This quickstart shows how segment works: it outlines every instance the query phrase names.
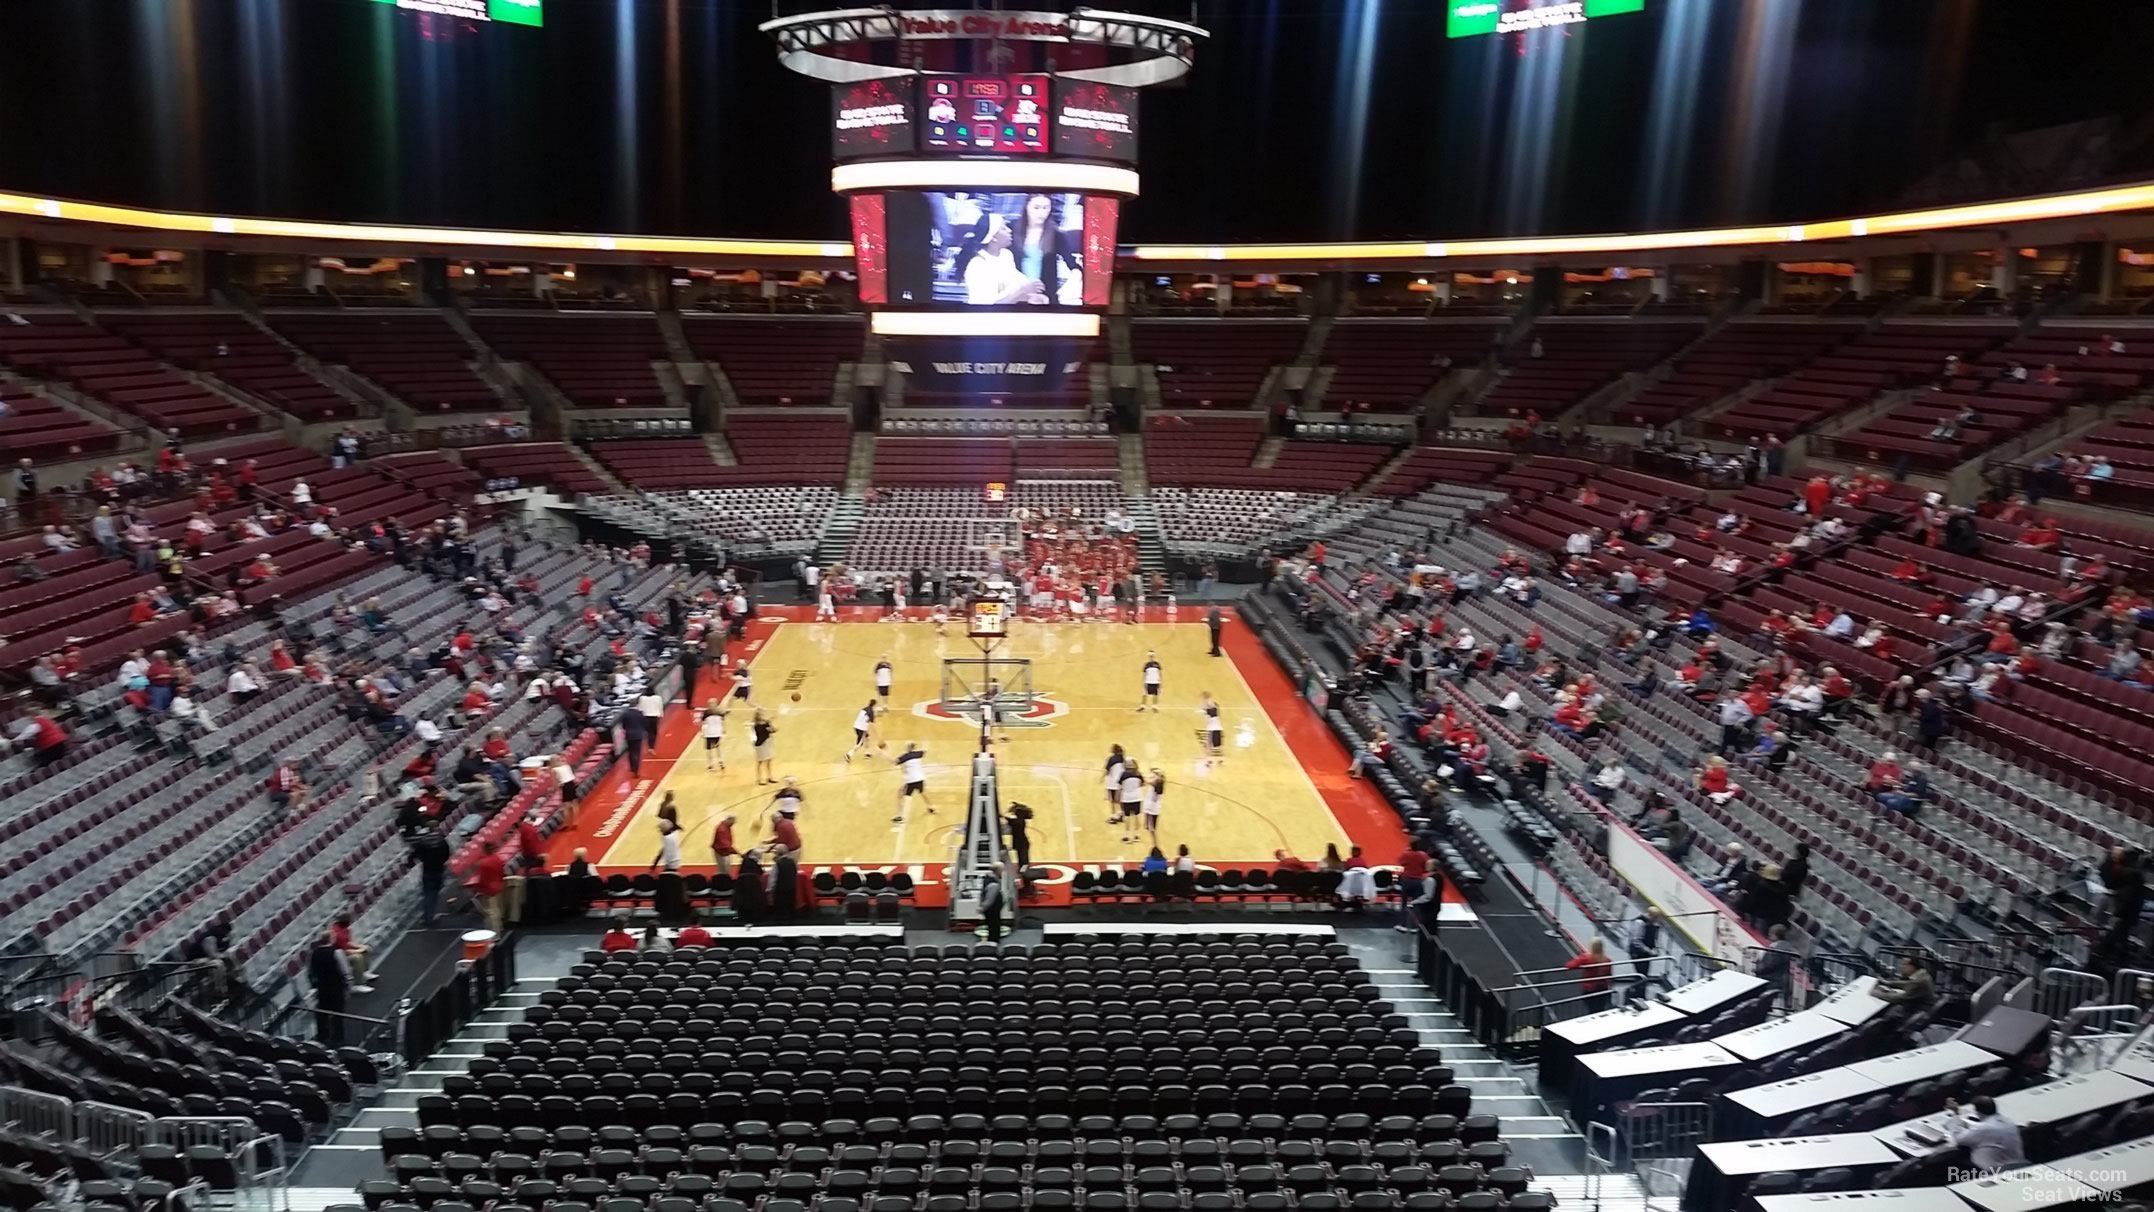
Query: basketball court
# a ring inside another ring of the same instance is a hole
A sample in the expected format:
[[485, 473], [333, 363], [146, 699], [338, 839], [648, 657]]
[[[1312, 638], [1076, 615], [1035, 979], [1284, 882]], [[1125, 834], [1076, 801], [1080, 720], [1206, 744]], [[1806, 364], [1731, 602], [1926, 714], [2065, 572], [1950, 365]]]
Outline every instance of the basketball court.
[[[1393, 861], [1405, 838], [1396, 815], [1371, 787], [1346, 777], [1347, 754], [1245, 626], [1230, 619], [1221, 657], [1212, 658], [1202, 617], [1188, 611], [1189, 622], [1053, 624], [1013, 622], [995, 657], [1029, 662], [1033, 706], [1010, 714], [997, 750], [1003, 803], [1029, 804], [1034, 864], [1080, 868], [1133, 867], [1149, 852], [1151, 837], [1125, 844], [1121, 825], [1109, 823], [1103, 773], [1113, 744], [1167, 779], [1157, 843], [1171, 856], [1183, 843], [1205, 867], [1263, 866], [1281, 849], [1313, 861], [1330, 845], [1362, 844], [1375, 864]], [[866, 609], [839, 623], [805, 622], [806, 611], [772, 607], [758, 617], [744, 650], [754, 669], [754, 699], [774, 722], [774, 774], [796, 779], [806, 796], [799, 818], [807, 866], [823, 870], [928, 867], [949, 862], [965, 819], [967, 765], [979, 742], [976, 718], [946, 709], [945, 658], [976, 659], [982, 654], [958, 623], [940, 637], [927, 621], [880, 622]], [[638, 778], [621, 765], [586, 798], [575, 825], [554, 841], [557, 859], [580, 845], [602, 870], [647, 870], [658, 851], [657, 808], [667, 791], [676, 796], [690, 870], [709, 869], [714, 824], [734, 814], [740, 848], [768, 840], [772, 785], [757, 785], [749, 734], [750, 706], [727, 698], [726, 770], [708, 770], [693, 710], [676, 704]], [[874, 666], [886, 656], [893, 665], [892, 690], [875, 738], [848, 762], [856, 714], [875, 694]], [[903, 780], [895, 759], [911, 743], [925, 753], [930, 814], [917, 796], [896, 823]], [[1223, 759], [1208, 765], [1202, 746], [1200, 695], [1208, 690], [1218, 701], [1225, 739]], [[1147, 652], [1156, 652], [1164, 670], [1159, 711], [1137, 712]], [[697, 702], [730, 693], [732, 679], [705, 669]]]

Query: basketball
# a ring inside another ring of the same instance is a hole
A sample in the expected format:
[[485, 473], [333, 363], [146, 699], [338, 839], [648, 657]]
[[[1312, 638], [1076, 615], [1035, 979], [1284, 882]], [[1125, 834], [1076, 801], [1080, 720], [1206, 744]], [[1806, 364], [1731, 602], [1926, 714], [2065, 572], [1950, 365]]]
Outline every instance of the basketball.
[[790, 698], [791, 701], [797, 703], [801, 701], [801, 696], [800, 692], [796, 691], [791, 693]]
[[886, 751], [888, 747], [887, 741], [879, 741], [877, 744], [878, 750]]

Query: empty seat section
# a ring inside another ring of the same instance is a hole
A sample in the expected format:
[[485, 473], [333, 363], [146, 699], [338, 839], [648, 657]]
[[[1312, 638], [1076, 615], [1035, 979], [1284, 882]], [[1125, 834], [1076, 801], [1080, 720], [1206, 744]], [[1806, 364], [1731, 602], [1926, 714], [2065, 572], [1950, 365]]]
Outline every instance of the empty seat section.
[[1130, 330], [1135, 361], [1155, 366], [1162, 403], [1167, 408], [1248, 408], [1254, 404], [1271, 369], [1296, 361], [1307, 337], [1307, 323], [1300, 320], [1189, 320], [1133, 320]]
[[939, 438], [883, 438], [876, 443], [872, 483], [879, 488], [918, 485], [981, 484], [989, 482], [1010, 482], [1015, 476], [1013, 445], [1009, 439]]
[[1154, 418], [1144, 433], [1149, 478], [1153, 484], [1187, 484], [1210, 483], [1218, 476], [1248, 469], [1265, 435], [1264, 422], [1255, 418], [1159, 418]]
[[192, 371], [213, 375], [282, 412], [310, 422], [336, 420], [359, 415], [353, 403], [298, 365], [290, 348], [244, 317], [227, 313], [101, 315], [98, 322], [168, 362]]
[[582, 461], [570, 447], [560, 442], [537, 442], [533, 443], [513, 443], [465, 448], [465, 462], [492, 483], [514, 481], [502, 487], [545, 485], [571, 493], [604, 493], [612, 488]]
[[1079, 478], [1095, 478], [1101, 473], [1113, 473], [1119, 470], [1119, 442], [1113, 438], [1021, 438], [1015, 442], [1015, 463], [1018, 474], [1042, 474], [1054, 472], [1081, 473]]
[[1934, 380], [1942, 373], [1948, 354], [1970, 360], [2011, 330], [1993, 325], [1888, 324], [1859, 334], [1820, 353], [1783, 381], [1711, 418], [1707, 435], [1741, 440], [1773, 434], [1784, 438], [1813, 429], [1820, 423], [1888, 390]]
[[1403, 497], [1419, 493], [1433, 483], [1448, 483], [1470, 485], [1487, 485], [1508, 465], [1509, 456], [1493, 452], [1440, 447], [1418, 447], [1387, 475], [1370, 485], [1370, 490], [1385, 496]]
[[[1591, 395], [1627, 373], [1646, 369], [1699, 336], [1703, 325], [1692, 323], [1547, 319], [1538, 322], [1530, 337], [1509, 347], [1509, 370], [1473, 407], [1477, 415], [1522, 417], [1531, 412], [1548, 419]], [[1530, 356], [1535, 340], [1541, 344], [1542, 357]]]
[[646, 490], [694, 488], [709, 485], [717, 481], [723, 471], [708, 446], [698, 437], [683, 438], [629, 439], [593, 442], [590, 448], [593, 455], [628, 487]]
[[1631, 425], [1666, 424], [1742, 389], [1754, 381], [1785, 375], [1854, 335], [1859, 329], [1807, 322], [1732, 322], [1675, 359], [1670, 374], [1640, 390], [1612, 410], [1611, 422]]
[[747, 484], [842, 485], [846, 478], [852, 442], [851, 422], [844, 415], [825, 412], [817, 415], [793, 415], [737, 413], [727, 417], [726, 436], [734, 450], [738, 465], [718, 468], [713, 482]]
[[470, 317], [473, 328], [502, 358], [532, 364], [578, 408], [656, 408], [670, 405], [653, 362], [671, 359], [656, 317], [611, 315], [585, 316], [530, 315], [477, 312]]
[[10, 461], [25, 457], [41, 461], [64, 459], [113, 448], [119, 433], [104, 422], [89, 419], [33, 391], [14, 387], [0, 387], [0, 407], [6, 411], [0, 417], [0, 456]]
[[100, 399], [161, 429], [178, 429], [183, 436], [197, 437], [259, 429], [263, 415], [241, 407], [181, 376], [136, 345], [119, 336], [92, 327], [73, 316], [39, 313], [16, 313], [30, 323], [0, 326], [0, 363], [22, 374], [55, 381]]
[[817, 405], [830, 403], [838, 365], [860, 359], [865, 331], [858, 316], [807, 318], [702, 317], [684, 314], [681, 325], [691, 348], [702, 358], [719, 363], [741, 404], [752, 406], [785, 405]]
[[414, 409], [429, 413], [500, 408], [504, 402], [470, 366], [476, 355], [465, 340], [437, 312], [416, 310], [403, 314], [268, 314], [271, 325], [282, 335], [323, 361], [342, 365], [382, 386]]
[[1328, 410], [1402, 411], [1411, 409], [1440, 377], [1446, 364], [1452, 370], [1478, 365], [1486, 358], [1492, 334], [1502, 332], [1502, 325], [1482, 322], [1464, 323], [1423, 320], [1406, 321], [1341, 319], [1334, 324], [1320, 353], [1320, 365], [1332, 370], [1319, 407]]

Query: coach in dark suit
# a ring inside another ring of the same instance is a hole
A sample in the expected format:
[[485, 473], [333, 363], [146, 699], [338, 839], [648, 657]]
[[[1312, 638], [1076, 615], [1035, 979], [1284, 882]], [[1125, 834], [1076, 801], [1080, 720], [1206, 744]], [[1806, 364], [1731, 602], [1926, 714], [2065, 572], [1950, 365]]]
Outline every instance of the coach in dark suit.
[[1207, 611], [1206, 624], [1209, 631], [1211, 648], [1210, 655], [1214, 657], [1222, 656], [1221, 640], [1223, 629], [1223, 614], [1215, 604]]

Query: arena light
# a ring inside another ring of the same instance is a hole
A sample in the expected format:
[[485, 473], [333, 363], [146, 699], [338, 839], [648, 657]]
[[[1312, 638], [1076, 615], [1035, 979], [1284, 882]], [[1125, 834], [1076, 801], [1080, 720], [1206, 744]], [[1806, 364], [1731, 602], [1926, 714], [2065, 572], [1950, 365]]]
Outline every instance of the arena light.
[[905, 189], [1024, 190], [1051, 193], [1080, 193], [1136, 196], [1139, 191], [1139, 174], [1131, 169], [1094, 164], [997, 160], [908, 159], [842, 164], [832, 169], [832, 190], [841, 193]]
[[2062, 219], [2154, 209], [2154, 183], [2097, 190], [1807, 223], [1680, 231], [1436, 242], [1387, 242], [1213, 246], [1141, 245], [1124, 251], [1123, 257], [1140, 261], [1351, 261], [1434, 257], [1501, 257], [1617, 253], [1809, 242]]
[[905, 312], [877, 311], [871, 317], [871, 332], [882, 336], [1096, 338], [1100, 332], [1100, 315], [1091, 313], [978, 312]]
[[741, 256], [819, 260], [850, 259], [854, 250], [846, 241], [807, 241], [591, 234], [418, 227], [218, 216], [162, 211], [0, 193], [0, 214], [17, 214], [34, 218], [163, 231], [366, 243], [371, 245], [402, 244], [612, 252], [665, 253], [707, 256]]

